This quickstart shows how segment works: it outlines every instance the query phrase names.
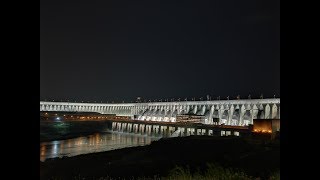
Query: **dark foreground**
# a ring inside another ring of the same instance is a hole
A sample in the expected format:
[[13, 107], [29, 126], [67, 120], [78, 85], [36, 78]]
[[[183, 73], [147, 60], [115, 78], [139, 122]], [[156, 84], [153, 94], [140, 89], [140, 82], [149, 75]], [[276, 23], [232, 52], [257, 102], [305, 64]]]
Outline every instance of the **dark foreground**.
[[235, 168], [241, 170], [246, 174], [253, 177], [259, 177], [266, 180], [271, 174], [280, 170], [280, 143], [275, 143], [261, 144], [253, 143], [238, 137], [220, 137], [198, 136], [190, 136], [188, 137], [180, 137], [160, 140], [155, 142], [148, 146], [127, 148], [118, 150], [77, 156], [73, 157], [49, 160], [44, 163], [40, 162], [40, 175], [41, 179], [48, 179], [52, 178], [59, 179], [74, 179], [78, 177], [89, 179], [98, 179], [101, 177], [121, 178], [132, 179], [132, 177], [167, 177], [170, 171], [177, 166], [188, 167], [191, 173], [198, 171], [202, 172], [205, 171], [207, 163], [213, 163], [226, 168]]

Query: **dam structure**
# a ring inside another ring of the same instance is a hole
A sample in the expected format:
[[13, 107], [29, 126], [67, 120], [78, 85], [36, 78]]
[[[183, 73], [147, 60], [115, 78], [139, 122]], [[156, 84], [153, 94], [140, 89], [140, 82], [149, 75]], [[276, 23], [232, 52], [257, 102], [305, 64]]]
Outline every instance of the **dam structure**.
[[117, 116], [126, 116], [133, 120], [140, 121], [176, 122], [177, 115], [183, 115], [188, 114], [202, 116], [203, 117], [203, 124], [215, 124], [215, 120], [218, 120], [217, 125], [246, 126], [253, 123], [253, 119], [280, 119], [280, 98], [273, 98], [271, 99], [248, 99], [226, 100], [196, 101], [186, 101], [164, 102], [133, 103], [88, 103], [66, 102], [56, 102], [40, 101], [40, 111], [71, 112], [94, 112], [102, 114], [113, 114]]

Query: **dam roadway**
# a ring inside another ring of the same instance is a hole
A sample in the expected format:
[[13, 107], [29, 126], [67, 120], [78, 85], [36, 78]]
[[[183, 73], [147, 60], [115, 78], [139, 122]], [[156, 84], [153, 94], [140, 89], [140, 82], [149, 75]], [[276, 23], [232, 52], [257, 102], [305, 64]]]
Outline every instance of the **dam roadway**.
[[246, 126], [253, 123], [253, 119], [280, 119], [280, 98], [275, 98], [271, 99], [248, 99], [226, 100], [198, 101], [159, 102], [139, 103], [87, 103], [65, 102], [52, 102], [40, 101], [40, 112], [58, 111], [63, 112], [94, 112], [102, 114], [113, 114], [117, 116], [126, 116], [137, 121], [147, 121], [170, 122], [176, 122], [177, 115], [191, 114], [204, 116], [204, 120], [203, 124], [214, 124], [214, 119], [219, 119], [218, 124], [222, 124], [234, 126]]

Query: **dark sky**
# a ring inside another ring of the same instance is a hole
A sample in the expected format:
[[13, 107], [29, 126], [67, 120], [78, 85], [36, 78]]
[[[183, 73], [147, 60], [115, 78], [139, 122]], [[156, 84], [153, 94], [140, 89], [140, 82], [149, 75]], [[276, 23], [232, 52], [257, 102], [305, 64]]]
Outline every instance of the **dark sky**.
[[267, 97], [280, 96], [280, 0], [251, 0], [191, 1], [157, 0], [135, 1], [107, 0], [103, 1], [65, 0], [41, 0], [40, 9], [40, 99], [54, 100], [89, 101], [130, 101], [139, 96], [147, 99], [197, 97], [204, 97], [208, 94], [216, 97], [220, 95], [223, 100], [229, 95], [232, 99], [239, 94], [245, 99], [250, 93], [254, 99], [262, 93]]

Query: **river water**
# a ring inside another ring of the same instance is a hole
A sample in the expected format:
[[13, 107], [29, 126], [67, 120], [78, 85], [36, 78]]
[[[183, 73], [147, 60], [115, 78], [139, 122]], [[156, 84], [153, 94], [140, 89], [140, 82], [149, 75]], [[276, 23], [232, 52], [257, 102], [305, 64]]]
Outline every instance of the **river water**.
[[[92, 135], [84, 136], [62, 140], [56, 140], [45, 142], [40, 142], [40, 161], [44, 161], [49, 158], [53, 158], [67, 156], [69, 157], [84, 154], [107, 151], [128, 147], [148, 145], [153, 141], [160, 139], [160, 137], [158, 137], [143, 135], [130, 133], [112, 132], [106, 132], [107, 128], [100, 124], [94, 123], [89, 123], [71, 122], [73, 123], [65, 122], [60, 122], [56, 123], [40, 123], [40, 134], [45, 134], [51, 136], [58, 133], [59, 135], [72, 132], [77, 132], [81, 129], [83, 133], [84, 132], [92, 129], [98, 133], [92, 133]], [[93, 129], [96, 127], [102, 127], [99, 129]]]

